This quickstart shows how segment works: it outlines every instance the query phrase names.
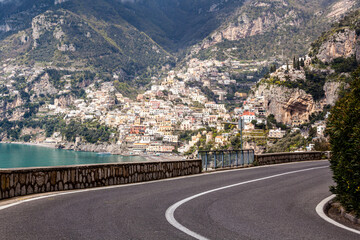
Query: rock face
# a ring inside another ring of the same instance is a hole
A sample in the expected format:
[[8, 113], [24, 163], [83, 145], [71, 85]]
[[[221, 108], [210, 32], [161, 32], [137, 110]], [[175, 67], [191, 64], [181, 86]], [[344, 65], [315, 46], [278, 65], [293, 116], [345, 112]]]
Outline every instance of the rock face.
[[[249, 17], [247, 13], [237, 13], [241, 14], [235, 19], [215, 32], [206, 40], [202, 43], [202, 48], [207, 48], [221, 42], [225, 40], [234, 41], [264, 33], [270, 31], [275, 28], [280, 28], [283, 26], [299, 26], [302, 20], [297, 15], [295, 11], [292, 10], [283, 15], [278, 15], [272, 12], [265, 12], [259, 16], [254, 18]], [[267, 9], [270, 5], [267, 3], [261, 3], [256, 2], [252, 3], [252, 7], [261, 9], [263, 8]], [[284, 1], [282, 4], [286, 4]]]
[[326, 82], [324, 86], [325, 95], [325, 99], [323, 100], [323, 104], [325, 105], [329, 105], [333, 106], [338, 99], [339, 95], [339, 91], [342, 84], [341, 82]]
[[[42, 14], [41, 14], [32, 19], [32, 35], [34, 42], [34, 48], [35, 48], [39, 45], [38, 41], [42, 35], [49, 31], [53, 31], [53, 34], [56, 39], [60, 40], [63, 38], [64, 34], [61, 29], [61, 25], [65, 24], [65, 20], [64, 16], [60, 16], [56, 14], [53, 11], [49, 10]], [[63, 11], [60, 11], [60, 13], [65, 14], [67, 14]]]
[[3, 31], [4, 32], [8, 32], [12, 30], [10, 26], [7, 24], [3, 24], [5, 25], [0, 25], [0, 32]]
[[333, 18], [337, 19], [344, 15], [344, 14], [354, 6], [356, 2], [353, 0], [344, 0], [334, 4], [331, 9], [330, 13], [328, 13], [327, 17], [329, 18]]
[[287, 88], [287, 87], [274, 84], [261, 84], [256, 88], [252, 97], [257, 96], [262, 96], [264, 99], [263, 105], [268, 114], [273, 114], [278, 122], [282, 122], [286, 124], [294, 124], [307, 122], [311, 114], [322, 111], [325, 105], [329, 105], [333, 106], [339, 97], [339, 90], [342, 84], [341, 82], [325, 82], [323, 89], [325, 93], [325, 97], [318, 101], [314, 101], [313, 97], [305, 92], [304, 90], [296, 88]]
[[268, 114], [273, 114], [278, 122], [282, 122], [286, 124], [293, 124], [297, 121], [302, 122], [306, 122], [311, 114], [318, 111], [321, 111], [322, 109], [320, 104], [315, 102], [310, 94], [308, 94], [303, 90], [295, 88], [290, 89], [286, 87], [277, 85], [272, 85], [262, 84], [255, 90], [254, 95], [257, 96], [264, 96], [264, 107]]
[[342, 57], [347, 58], [355, 55], [359, 61], [360, 59], [360, 37], [356, 35], [355, 30], [351, 30], [346, 28], [336, 33], [329, 37], [327, 41], [323, 43], [319, 50], [319, 52], [316, 57], [323, 62], [330, 62], [336, 58]]
[[58, 90], [50, 83], [48, 74], [46, 74], [40, 78], [40, 81], [34, 83], [32, 90], [38, 95], [42, 94], [46, 95], [47, 94], [54, 94], [58, 92]]

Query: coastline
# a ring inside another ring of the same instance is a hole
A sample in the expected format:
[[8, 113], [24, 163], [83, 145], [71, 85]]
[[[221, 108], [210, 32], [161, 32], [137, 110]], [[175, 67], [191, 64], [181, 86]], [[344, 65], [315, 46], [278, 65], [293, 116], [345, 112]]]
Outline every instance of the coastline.
[[41, 143], [25, 142], [0, 142], [0, 143], [11, 144], [23, 145], [34, 146], [41, 147], [52, 148], [56, 148], [56, 145], [58, 144], [52, 143]]
[[[164, 153], [160, 154], [162, 155], [150, 154], [141, 154], [143, 153], [133, 155], [122, 152], [121, 153], [117, 152], [110, 151], [109, 153], [112, 155], [120, 155], [125, 157], [138, 156], [145, 158], [148, 161], [171, 161], [180, 160], [184, 159], [184, 156], [172, 154]], [[47, 148], [58, 149], [59, 144], [55, 143], [48, 143], [40, 142], [42, 143], [28, 142], [0, 142], [0, 143], [9, 144], [25, 145], [30, 146], [43, 147]], [[91, 152], [95, 153], [104, 152], [106, 152], [98, 149], [91, 149], [94, 151], [88, 151], [80, 149], [71, 144], [70, 146], [66, 146], [66, 147], [61, 149], [68, 150], [70, 150], [82, 152]]]

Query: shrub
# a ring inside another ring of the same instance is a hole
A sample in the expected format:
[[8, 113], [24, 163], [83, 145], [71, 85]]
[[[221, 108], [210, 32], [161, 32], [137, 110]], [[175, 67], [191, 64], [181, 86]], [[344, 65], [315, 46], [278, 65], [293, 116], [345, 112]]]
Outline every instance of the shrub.
[[353, 211], [360, 217], [360, 131], [360, 68], [353, 74], [354, 81], [352, 81], [350, 90], [343, 98], [338, 101], [332, 110], [329, 120], [327, 131], [329, 132], [332, 155], [330, 162], [334, 180], [337, 186], [331, 186], [331, 191], [336, 194], [339, 201], [349, 212]]

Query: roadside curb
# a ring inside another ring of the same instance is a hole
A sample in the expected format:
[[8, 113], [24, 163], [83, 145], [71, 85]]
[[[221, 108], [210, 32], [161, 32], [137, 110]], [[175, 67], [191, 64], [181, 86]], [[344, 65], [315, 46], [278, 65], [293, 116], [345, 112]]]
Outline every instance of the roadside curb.
[[[325, 212], [326, 212], [330, 209], [332, 200], [334, 199], [336, 195], [332, 195], [324, 199], [317, 205], [315, 210], [320, 217], [326, 221], [336, 226], [352, 232], [360, 235], [360, 231], [359, 231], [355, 229], [351, 228], [339, 223], [328, 216], [327, 215]], [[343, 216], [351, 221], [354, 221], [349, 217], [352, 215], [346, 214]], [[350, 215], [349, 216], [345, 216], [348, 215]]]

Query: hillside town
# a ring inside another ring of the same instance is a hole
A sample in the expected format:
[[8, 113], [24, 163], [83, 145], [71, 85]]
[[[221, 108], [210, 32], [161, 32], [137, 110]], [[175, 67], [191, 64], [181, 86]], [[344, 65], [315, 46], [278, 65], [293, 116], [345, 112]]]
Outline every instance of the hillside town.
[[[299, 126], [306, 122], [296, 121], [284, 127], [272, 126], [267, 123], [269, 114], [266, 110], [265, 96], [258, 96], [250, 95], [246, 92], [235, 92], [237, 106], [229, 111], [223, 102], [227, 93], [221, 86], [236, 85], [236, 80], [232, 79], [228, 71], [223, 71], [219, 69], [237, 69], [241, 63], [237, 61], [227, 61], [223, 62], [215, 60], [201, 61], [197, 59], [191, 59], [188, 65], [182, 69], [169, 71], [164, 78], [153, 78], [151, 88], [133, 99], [124, 96], [115, 89], [113, 82], [99, 80], [85, 87], [85, 95], [80, 98], [70, 98], [66, 97], [71, 87], [66, 75], [62, 77], [66, 83], [53, 102], [42, 105], [39, 109], [37, 116], [62, 116], [68, 123], [72, 120], [83, 122], [95, 121], [101, 124], [113, 128], [117, 131], [115, 144], [121, 147], [126, 154], [174, 153], [183, 154], [196, 154], [197, 150], [205, 145], [211, 149], [238, 148], [239, 146], [231, 146], [234, 136], [240, 139], [239, 119], [243, 120], [243, 139], [244, 147], [255, 149], [256, 153], [266, 152], [266, 146], [275, 140], [283, 138], [286, 134], [298, 131], [306, 139], [309, 135], [309, 131], [300, 130]], [[56, 132], [52, 136], [36, 138], [37, 142], [53, 143], [61, 145], [64, 139], [60, 133]], [[16, 99], [20, 99], [15, 82], [11, 82], [5, 86], [11, 91], [2, 95], [3, 98], [9, 95]], [[316, 137], [324, 137], [325, 121], [318, 121], [308, 128], [316, 127]], [[49, 93], [57, 92], [49, 83], [47, 74], [44, 74], [41, 81], [47, 83], [41, 88]], [[19, 76], [25, 76], [30, 82], [35, 80], [35, 75], [41, 75], [41, 69], [30, 73], [25, 70]], [[2, 82], [19, 74], [19, 70], [12, 69], [11, 74], [6, 78], [1, 79]], [[213, 99], [209, 99], [202, 91], [205, 87], [211, 91]], [[310, 144], [293, 150], [312, 150], [314, 144]], [[251, 79], [251, 73], [258, 70], [245, 68], [244, 72], [248, 73]], [[276, 74], [283, 75], [284, 68], [279, 68]], [[9, 72], [9, 66], [3, 66], [2, 71]], [[291, 69], [296, 74], [300, 74], [296, 70]], [[19, 117], [13, 113], [13, 118]], [[114, 74], [114, 80], [118, 77]], [[82, 142], [81, 138], [76, 140]]]

